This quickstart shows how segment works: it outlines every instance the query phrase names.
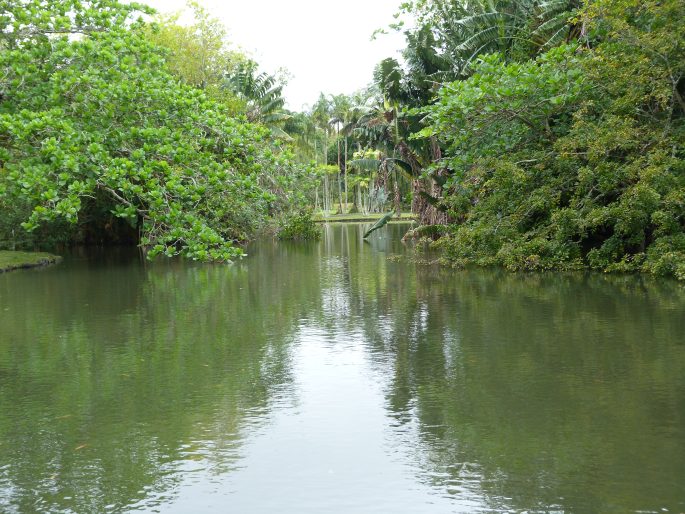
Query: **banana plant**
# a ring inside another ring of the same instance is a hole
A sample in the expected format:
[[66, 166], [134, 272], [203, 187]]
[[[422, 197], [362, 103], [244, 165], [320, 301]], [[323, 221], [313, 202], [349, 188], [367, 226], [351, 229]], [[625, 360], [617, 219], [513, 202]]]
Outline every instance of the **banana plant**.
[[370, 234], [386, 225], [395, 214], [395, 211], [390, 211], [378, 220], [371, 228], [367, 230], [363, 236], [365, 240]]

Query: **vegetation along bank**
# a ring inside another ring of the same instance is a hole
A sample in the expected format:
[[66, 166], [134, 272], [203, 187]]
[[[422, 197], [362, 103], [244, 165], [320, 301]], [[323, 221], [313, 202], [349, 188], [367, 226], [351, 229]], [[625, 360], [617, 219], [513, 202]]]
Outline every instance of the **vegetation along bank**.
[[231, 260], [243, 255], [242, 244], [268, 229], [289, 237], [318, 237], [310, 218], [410, 212], [418, 219], [446, 262], [455, 265], [503, 266], [511, 270], [590, 269], [608, 272], [639, 272], [685, 279], [685, 4], [679, 0], [593, 0], [458, 2], [444, 0], [404, 2], [390, 30], [403, 31], [407, 42], [401, 56], [380, 62], [368, 87], [351, 95], [321, 95], [306, 112], [287, 111], [282, 93], [286, 76], [261, 72], [258, 63], [229, 45], [223, 27], [199, 6], [193, 4], [194, 24], [180, 25], [177, 17], [159, 16], [144, 6], [107, 0], [44, 2], [35, 0], [12, 4], [0, 18], [0, 245], [25, 246], [48, 243], [139, 244], [150, 255], [179, 255], [200, 260]]
[[38, 252], [4, 251], [0, 251], [0, 273], [2, 273], [18, 269], [34, 268], [46, 266], [60, 262], [60, 257], [46, 253]]

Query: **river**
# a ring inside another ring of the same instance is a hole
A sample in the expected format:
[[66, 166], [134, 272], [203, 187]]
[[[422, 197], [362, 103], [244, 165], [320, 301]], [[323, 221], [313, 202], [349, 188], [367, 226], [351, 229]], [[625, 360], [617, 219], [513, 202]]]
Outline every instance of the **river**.
[[391, 224], [362, 241], [365, 224], [327, 225], [321, 242], [291, 244], [263, 240], [249, 248], [249, 256], [234, 265], [204, 265], [177, 261], [141, 262], [135, 251], [72, 253], [58, 267], [0, 274], [0, 512], [91, 512], [380, 513], [396, 514], [540, 512], [588, 513], [685, 512], [685, 288], [673, 282], [637, 277], [590, 274], [510, 274], [497, 270], [452, 270], [417, 264], [399, 240], [406, 226]]

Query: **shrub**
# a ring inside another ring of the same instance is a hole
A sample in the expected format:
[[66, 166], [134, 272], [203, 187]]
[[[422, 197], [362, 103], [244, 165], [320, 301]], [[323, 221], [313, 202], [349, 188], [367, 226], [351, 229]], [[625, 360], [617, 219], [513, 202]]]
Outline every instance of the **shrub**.
[[321, 236], [321, 230], [314, 221], [310, 210], [301, 210], [284, 216], [279, 224], [278, 233], [278, 238], [284, 240], [318, 240]]

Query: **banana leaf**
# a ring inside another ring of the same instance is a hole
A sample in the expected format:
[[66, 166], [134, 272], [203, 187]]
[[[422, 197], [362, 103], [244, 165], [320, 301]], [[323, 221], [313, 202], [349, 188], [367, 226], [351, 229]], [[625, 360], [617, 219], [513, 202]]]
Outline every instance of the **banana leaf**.
[[436, 198], [432, 196], [428, 193], [424, 191], [420, 191], [419, 194], [428, 203], [440, 212], [446, 212], [448, 208], [440, 204], [440, 199]]
[[400, 159], [394, 158], [387, 158], [387, 160], [392, 162], [407, 174], [410, 178], [414, 176], [414, 171], [409, 163]]
[[363, 237], [364, 239], [368, 237], [372, 232], [381, 228], [387, 224], [390, 219], [394, 216], [395, 213], [394, 210], [386, 214], [375, 223], [370, 229], [366, 231]]

